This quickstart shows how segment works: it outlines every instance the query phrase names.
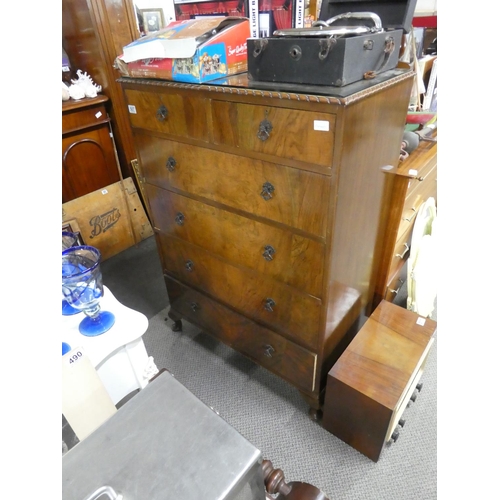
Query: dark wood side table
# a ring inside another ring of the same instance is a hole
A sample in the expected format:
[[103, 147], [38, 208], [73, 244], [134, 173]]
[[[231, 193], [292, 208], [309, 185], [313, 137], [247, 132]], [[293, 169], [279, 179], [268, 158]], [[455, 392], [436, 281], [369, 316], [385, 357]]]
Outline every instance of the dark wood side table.
[[419, 381], [423, 372], [426, 360], [434, 341], [433, 336], [438, 324], [430, 319], [421, 317], [416, 314], [390, 302], [383, 300], [379, 305], [330, 371], [328, 375], [323, 416], [323, 427], [374, 461], [378, 461], [385, 443], [398, 438], [399, 432], [397, 428], [401, 421], [401, 417], [409, 401], [415, 400], [417, 393], [421, 388]]
[[77, 100], [62, 101], [62, 204], [110, 185], [120, 180], [119, 169], [116, 158], [114, 142], [111, 136], [110, 119], [106, 110], [107, 97], [101, 94], [96, 97]]

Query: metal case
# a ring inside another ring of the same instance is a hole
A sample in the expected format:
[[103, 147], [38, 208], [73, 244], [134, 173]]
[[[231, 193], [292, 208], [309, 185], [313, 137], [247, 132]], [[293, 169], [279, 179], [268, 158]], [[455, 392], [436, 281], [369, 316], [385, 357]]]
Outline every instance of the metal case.
[[65, 454], [62, 461], [62, 500], [100, 499], [153, 500], [194, 500], [209, 499], [232, 500], [265, 500], [265, 488], [261, 465], [262, 453], [212, 410], [197, 398], [168, 372], [164, 372], [130, 400], [95, 431]]
[[[310, 34], [316, 30], [301, 29], [289, 30], [281, 36], [247, 40], [248, 64], [249, 79], [259, 81], [335, 86], [341, 87], [360, 80], [373, 78], [374, 75], [393, 69], [397, 66], [403, 33], [409, 32], [417, 0], [364, 1], [348, 0], [324, 0], [321, 9], [320, 20], [327, 21], [337, 16], [342, 23], [338, 30], [325, 30], [325, 35]], [[365, 14], [371, 14], [380, 21], [382, 27], [377, 27], [377, 22], [367, 18], [370, 22], [361, 23]], [[338, 35], [342, 27], [348, 35]], [[362, 33], [356, 35], [356, 30]]]

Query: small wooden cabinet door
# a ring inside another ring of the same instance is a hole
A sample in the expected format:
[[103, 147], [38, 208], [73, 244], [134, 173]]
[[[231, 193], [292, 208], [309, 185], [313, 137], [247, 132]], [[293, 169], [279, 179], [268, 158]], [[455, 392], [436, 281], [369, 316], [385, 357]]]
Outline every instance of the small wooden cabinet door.
[[89, 129], [62, 136], [62, 204], [119, 181], [119, 174], [117, 169], [113, 143], [109, 133], [108, 123]]

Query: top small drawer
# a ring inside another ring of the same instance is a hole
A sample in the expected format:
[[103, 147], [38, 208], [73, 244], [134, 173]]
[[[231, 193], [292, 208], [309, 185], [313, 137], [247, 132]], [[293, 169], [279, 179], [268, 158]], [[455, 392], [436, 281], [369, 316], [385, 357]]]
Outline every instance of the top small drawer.
[[62, 113], [62, 134], [78, 131], [106, 123], [109, 121], [109, 120], [104, 103], [87, 107], [78, 108]]
[[194, 96], [186, 94], [147, 92], [126, 89], [125, 93], [127, 101], [131, 126], [156, 132], [160, 132], [173, 136], [208, 141], [207, 111], [208, 107], [207, 100], [200, 96]]
[[335, 119], [335, 115], [294, 109], [212, 100], [212, 113], [214, 142], [218, 144], [292, 160], [296, 160], [331, 168], [333, 159]]

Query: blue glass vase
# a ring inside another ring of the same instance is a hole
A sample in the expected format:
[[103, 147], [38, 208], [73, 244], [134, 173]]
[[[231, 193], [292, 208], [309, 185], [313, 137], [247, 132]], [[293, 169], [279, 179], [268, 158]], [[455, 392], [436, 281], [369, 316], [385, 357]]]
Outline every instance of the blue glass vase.
[[112, 327], [115, 321], [115, 316], [110, 312], [101, 310], [100, 301], [103, 295], [103, 290], [102, 276], [100, 268], [101, 254], [95, 247], [85, 245], [68, 248], [62, 252], [62, 290], [63, 296], [72, 307], [85, 313], [85, 317], [79, 325], [79, 332], [86, 336], [96, 336], [106, 332]]
[[[77, 245], [78, 239], [78, 233], [75, 233], [67, 231], [62, 231], [62, 251], [63, 251], [69, 248]], [[62, 315], [67, 316], [78, 314], [80, 311], [69, 304], [66, 299], [62, 298]]]

